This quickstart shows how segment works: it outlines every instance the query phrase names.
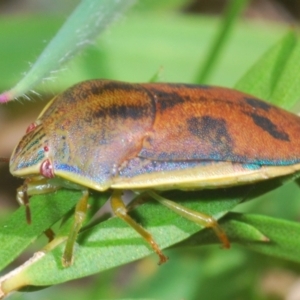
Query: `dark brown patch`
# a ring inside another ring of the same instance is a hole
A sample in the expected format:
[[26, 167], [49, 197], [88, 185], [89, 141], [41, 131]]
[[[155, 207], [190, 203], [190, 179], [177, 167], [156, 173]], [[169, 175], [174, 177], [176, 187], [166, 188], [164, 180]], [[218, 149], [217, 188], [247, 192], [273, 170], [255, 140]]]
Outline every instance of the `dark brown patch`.
[[111, 91], [112, 92], [121, 91], [119, 90], [130, 92], [140, 91], [142, 89], [136, 84], [127, 83], [116, 81], [104, 81], [104, 82], [103, 86], [98, 87], [97, 85], [93, 86], [91, 90], [92, 92], [96, 94], [100, 94], [103, 92]]
[[184, 97], [181, 97], [178, 93], [174, 92], [167, 92], [157, 89], [151, 89], [152, 94], [155, 96], [157, 100], [156, 100], [159, 105], [161, 110], [163, 111], [167, 109], [171, 108], [175, 106], [183, 103], [186, 101]]
[[131, 92], [140, 91], [139, 86], [135, 84], [125, 83], [117, 81], [101, 80], [91, 80], [83, 82], [77, 84], [72, 87], [59, 96], [60, 98], [62, 97], [66, 102], [66, 100], [70, 103], [76, 102], [82, 99], [83, 100], [88, 98], [92, 96], [100, 96], [104, 93], [111, 92], [113, 93], [119, 91], [127, 91]]
[[221, 118], [213, 118], [210, 116], [204, 116], [200, 117], [193, 117], [187, 120], [188, 129], [191, 134], [198, 137], [202, 142], [210, 146], [212, 150], [211, 158], [216, 158], [220, 156], [224, 158], [232, 156], [233, 146], [233, 142], [227, 129], [227, 125], [225, 120]]
[[119, 118], [126, 119], [131, 118], [129, 119], [137, 120], [142, 118], [150, 114], [151, 114], [150, 109], [150, 107], [146, 105], [145, 106], [123, 105], [121, 104], [119, 105], [116, 104], [105, 108], [101, 107], [97, 111], [93, 111], [93, 115], [92, 119], [95, 118], [100, 118], [109, 117], [116, 120]]
[[267, 118], [254, 113], [250, 113], [249, 116], [253, 119], [254, 123], [265, 131], [269, 133], [270, 135], [276, 139], [282, 140], [285, 141], [290, 141], [289, 136], [286, 132], [282, 131], [280, 131], [277, 127], [271, 120]]
[[271, 109], [272, 107], [271, 105], [267, 103], [262, 101], [255, 98], [245, 97], [244, 99], [246, 103], [255, 108], [259, 108], [265, 111], [269, 111], [270, 107]]

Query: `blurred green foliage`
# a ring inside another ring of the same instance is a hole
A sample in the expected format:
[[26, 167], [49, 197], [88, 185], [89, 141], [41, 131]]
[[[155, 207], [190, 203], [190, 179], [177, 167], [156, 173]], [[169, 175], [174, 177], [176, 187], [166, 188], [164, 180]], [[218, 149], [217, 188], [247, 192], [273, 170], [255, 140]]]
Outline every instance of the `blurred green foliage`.
[[[57, 298], [88, 299], [213, 299], [219, 300], [236, 299], [272, 300], [281, 298], [265, 292], [263, 284], [265, 277], [274, 270], [281, 269], [283, 273], [290, 272], [296, 279], [300, 270], [299, 265], [259, 254], [234, 245], [230, 251], [222, 251], [214, 245], [197, 248], [177, 248], [166, 252], [170, 259], [168, 263], [160, 267], [156, 265], [158, 258], [154, 256], [121, 268], [109, 270], [88, 279], [65, 285], [52, 287], [35, 293], [13, 295], [10, 299], [53, 299]], [[221, 23], [219, 18], [197, 15], [184, 15], [178, 10], [186, 1], [170, 1], [146, 1], [137, 5], [121, 22], [121, 26], [115, 25], [83, 54], [71, 62], [57, 77], [53, 83], [39, 88], [40, 93], [58, 92], [76, 82], [92, 78], [108, 78], [136, 82], [145, 82], [159, 72], [159, 81], [176, 82], [195, 82], [197, 73], [209, 55], [210, 47]], [[0, 50], [0, 91], [10, 88], [20, 78], [20, 74], [28, 69], [28, 61], [33, 62], [43, 49], [45, 41], [49, 41], [63, 22], [63, 17], [41, 15], [21, 16], [23, 15], [3, 17], [0, 21], [0, 35], [2, 39]], [[232, 87], [263, 53], [272, 46], [287, 29], [282, 26], [274, 24], [244, 22], [237, 22], [218, 59], [218, 63], [206, 83]], [[298, 220], [300, 210], [298, 186], [292, 181], [279, 189], [241, 205], [236, 209], [242, 212], [253, 212], [290, 220]]]

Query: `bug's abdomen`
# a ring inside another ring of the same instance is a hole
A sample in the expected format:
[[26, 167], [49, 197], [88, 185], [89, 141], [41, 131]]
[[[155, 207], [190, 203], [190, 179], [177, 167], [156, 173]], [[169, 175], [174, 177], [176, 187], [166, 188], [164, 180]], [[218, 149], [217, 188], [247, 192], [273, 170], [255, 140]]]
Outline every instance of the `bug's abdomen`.
[[229, 89], [203, 86], [155, 84], [145, 84], [144, 86], [153, 96], [156, 101], [156, 113], [155, 120], [152, 130], [144, 141], [143, 148], [138, 156], [150, 159], [167, 161], [174, 160], [195, 160], [226, 161], [264, 165], [282, 165], [293, 164], [300, 161], [300, 141], [299, 137], [300, 127], [300, 118], [292, 114], [249, 95]]

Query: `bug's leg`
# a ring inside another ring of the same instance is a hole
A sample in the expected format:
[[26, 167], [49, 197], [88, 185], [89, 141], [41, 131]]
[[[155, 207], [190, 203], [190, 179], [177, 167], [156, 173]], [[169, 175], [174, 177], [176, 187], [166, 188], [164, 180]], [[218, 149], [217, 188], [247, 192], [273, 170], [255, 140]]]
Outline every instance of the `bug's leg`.
[[53, 239], [54, 241], [55, 235], [54, 231], [50, 228], [48, 228], [48, 229], [44, 231], [45, 236], [48, 238], [48, 242], [51, 242]]
[[24, 205], [25, 206], [25, 210], [26, 218], [28, 224], [31, 224], [31, 214], [29, 204], [29, 198], [27, 190], [27, 184], [23, 183], [25, 184], [21, 186], [17, 189], [17, 201], [20, 205]]
[[[58, 188], [59, 187], [55, 186], [52, 185], [47, 182], [47, 179], [38, 177], [32, 177], [34, 178], [27, 179], [23, 182], [25, 183], [17, 189], [17, 200], [20, 205], [24, 205], [25, 206], [26, 218], [28, 224], [32, 223], [31, 222], [31, 215], [29, 203], [29, 197], [36, 194], [40, 194], [49, 193], [57, 190]], [[53, 240], [55, 235], [53, 231], [49, 227], [44, 233], [50, 242]]]
[[73, 258], [74, 248], [79, 230], [80, 230], [85, 219], [88, 205], [88, 199], [89, 195], [88, 190], [83, 190], [83, 194], [81, 198], [77, 204], [75, 210], [75, 217], [74, 222], [67, 240], [65, 249], [63, 255], [62, 262], [64, 267], [67, 267], [73, 264]]
[[167, 199], [152, 191], [148, 191], [149, 195], [155, 199], [157, 201], [183, 217], [205, 227], [212, 228], [217, 236], [220, 240], [224, 248], [230, 248], [230, 243], [228, 239], [226, 234], [214, 218], [208, 215], [187, 208], [177, 203]]
[[16, 195], [17, 200], [20, 205], [24, 205], [26, 210], [26, 219], [28, 224], [32, 223], [31, 222], [31, 216], [29, 204], [29, 197], [33, 195], [49, 193], [56, 191], [56, 190], [60, 187], [49, 184], [47, 179], [40, 176], [36, 176], [36, 177], [29, 178], [24, 181], [24, 184], [17, 189], [17, 197]]
[[132, 218], [128, 215], [126, 206], [125, 205], [122, 200], [121, 195], [122, 197], [122, 191], [118, 190], [115, 190], [112, 195], [111, 198], [111, 205], [112, 209], [116, 216], [117, 216], [123, 220], [134, 229], [148, 242], [159, 257], [159, 264], [165, 263], [168, 259], [162, 252], [150, 233], [140, 225]]

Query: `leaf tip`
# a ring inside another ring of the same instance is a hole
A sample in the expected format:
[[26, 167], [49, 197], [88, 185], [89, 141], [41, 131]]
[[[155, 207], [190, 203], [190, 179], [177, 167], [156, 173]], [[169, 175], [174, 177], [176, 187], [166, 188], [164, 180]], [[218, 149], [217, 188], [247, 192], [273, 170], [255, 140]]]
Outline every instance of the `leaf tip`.
[[262, 242], [270, 242], [271, 241], [270, 238], [266, 237], [268, 236], [262, 235], [260, 239]]
[[9, 102], [12, 98], [11, 95], [12, 97], [11, 93], [7, 92], [2, 92], [4, 93], [0, 94], [0, 103], [5, 103]]

